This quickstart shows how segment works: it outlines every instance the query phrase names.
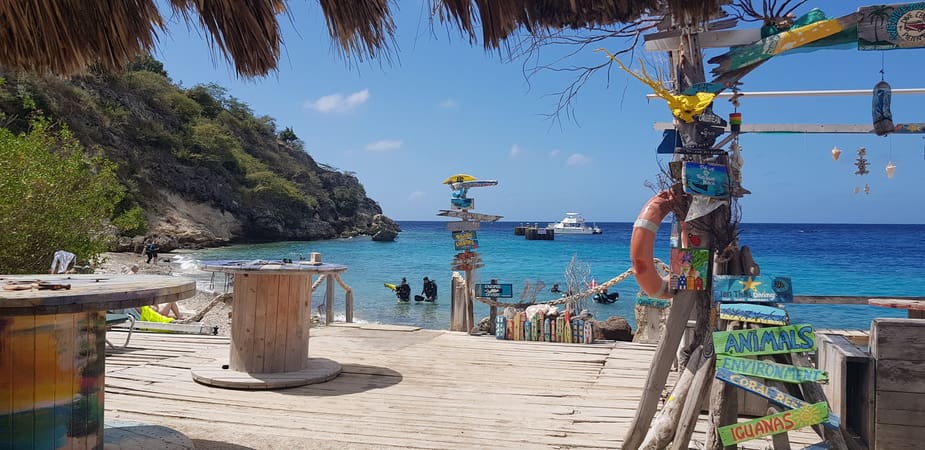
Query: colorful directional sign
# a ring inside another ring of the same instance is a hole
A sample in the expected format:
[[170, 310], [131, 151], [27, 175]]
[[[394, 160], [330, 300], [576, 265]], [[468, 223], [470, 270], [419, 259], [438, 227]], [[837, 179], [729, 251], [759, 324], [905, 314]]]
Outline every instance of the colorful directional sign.
[[437, 214], [438, 216], [453, 217], [468, 220], [492, 222], [499, 220], [504, 216], [478, 213], [465, 210], [440, 210]]
[[716, 367], [726, 369], [738, 374], [792, 383], [815, 382], [827, 382], [829, 373], [821, 370], [782, 364], [753, 359], [749, 359], [723, 355], [719, 355], [716, 359]]
[[728, 189], [729, 183], [727, 171], [726, 167], [722, 165], [704, 164], [689, 162], [683, 166], [683, 175], [685, 192], [692, 194], [721, 198], [729, 195]]
[[513, 293], [512, 284], [475, 284], [476, 295], [479, 297], [498, 298], [513, 298]]
[[[769, 386], [759, 381], [744, 375], [734, 373], [727, 369], [717, 367], [716, 378], [730, 384], [753, 393], [767, 399], [775, 404], [786, 408], [793, 409], [803, 408], [810, 405], [809, 403]], [[836, 430], [839, 428], [840, 418], [836, 415], [829, 412], [826, 419], [821, 423], [828, 428]]]
[[787, 353], [796, 353], [812, 351], [816, 349], [816, 341], [812, 326], [807, 324], [753, 329], [713, 332], [713, 341], [716, 354], [733, 356], [778, 354]]
[[725, 303], [720, 305], [720, 318], [724, 320], [731, 320], [770, 325], [787, 325], [790, 323], [787, 311], [781, 308], [759, 304], [741, 303]]
[[456, 254], [452, 263], [452, 270], [463, 270], [465, 271], [483, 267], [483, 266], [480, 254], [475, 252], [466, 251]]
[[724, 275], [713, 275], [713, 283], [714, 301], [721, 302], [754, 302], [787, 303], [793, 301], [793, 296], [790, 277], [752, 276]]
[[456, 231], [452, 232], [455, 250], [459, 251], [464, 250], [471, 250], [479, 247], [478, 243], [477, 234], [475, 231]]
[[668, 308], [671, 304], [669, 300], [651, 298], [646, 296], [641, 295], [637, 295], [635, 302], [637, 305], [653, 307], [661, 309]]
[[448, 231], [476, 231], [480, 229], [480, 222], [476, 221], [456, 221], [452, 222], [447, 222], [446, 225]]
[[825, 420], [828, 414], [828, 406], [826, 402], [821, 402], [802, 408], [783, 412], [745, 422], [718, 428], [723, 444], [729, 446], [741, 442], [795, 430], [820, 423]]

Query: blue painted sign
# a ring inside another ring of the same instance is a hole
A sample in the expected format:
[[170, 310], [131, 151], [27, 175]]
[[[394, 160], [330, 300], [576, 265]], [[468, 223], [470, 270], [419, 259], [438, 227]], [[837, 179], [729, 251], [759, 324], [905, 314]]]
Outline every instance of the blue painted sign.
[[709, 197], [727, 197], [729, 194], [728, 189], [729, 181], [726, 167], [721, 165], [707, 164], [702, 164], [690, 162], [684, 164], [683, 173], [685, 192], [692, 194], [708, 196]]
[[497, 298], [512, 298], [513, 296], [512, 284], [475, 284], [476, 296], [480, 297]]
[[805, 382], [819, 382], [824, 383], [828, 381], [828, 375], [826, 371], [811, 368], [782, 364], [761, 360], [719, 355], [716, 359], [716, 367], [726, 369], [739, 374], [797, 384]]
[[[737, 374], [727, 369], [717, 367], [715, 377], [727, 383], [748, 391], [765, 398], [774, 403], [785, 408], [794, 409], [810, 406], [809, 403], [788, 394], [780, 391], [761, 382], [744, 375]], [[837, 430], [839, 428], [840, 418], [836, 415], [829, 412], [827, 418], [822, 424], [828, 428]]]
[[810, 352], [816, 349], [816, 342], [813, 327], [807, 324], [728, 331], [718, 331], [713, 333], [713, 341], [716, 354], [721, 355], [741, 356], [750, 355], [761, 355]]
[[637, 305], [644, 306], [654, 307], [660, 309], [668, 308], [671, 304], [669, 300], [651, 298], [646, 296], [641, 295], [637, 295], [635, 302]]
[[479, 247], [477, 237], [477, 233], [474, 231], [454, 231], [452, 234], [454, 241], [455, 250], [459, 251], [475, 249]]
[[719, 275], [713, 275], [713, 284], [714, 302], [756, 302], [779, 303], [789, 303], [793, 301], [793, 295], [790, 277]]
[[787, 311], [781, 308], [759, 304], [749, 303], [725, 303], [720, 305], [720, 318], [724, 320], [733, 320], [754, 323], [773, 325], [787, 325], [790, 323]]
[[464, 198], [451, 198], [451, 207], [454, 209], [459, 209], [463, 210], [470, 209], [474, 207], [474, 198], [462, 197]]

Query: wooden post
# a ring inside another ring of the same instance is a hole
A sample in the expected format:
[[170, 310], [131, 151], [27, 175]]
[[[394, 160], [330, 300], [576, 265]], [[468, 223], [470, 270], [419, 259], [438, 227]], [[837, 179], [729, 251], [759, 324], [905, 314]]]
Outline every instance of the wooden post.
[[664, 332], [655, 353], [641, 398], [634, 418], [631, 424], [623, 446], [623, 450], [637, 450], [641, 444], [650, 425], [657, 407], [661, 392], [664, 388], [668, 373], [675, 358], [675, 352], [678, 347], [695, 300], [699, 296], [693, 291], [683, 291], [675, 295], [664, 328]]
[[496, 322], [497, 310], [497, 306], [491, 304], [490, 309], [489, 317], [490, 327], [490, 331], [491, 335], [496, 335]]
[[331, 275], [325, 275], [326, 279], [325, 303], [326, 317], [325, 323], [330, 325], [334, 320], [334, 310], [333, 306], [334, 300], [334, 282]]
[[465, 327], [467, 332], [471, 332], [475, 325], [474, 322], [474, 317], [472, 293], [472, 269], [465, 271], [466, 288], [465, 295], [466, 324]]
[[680, 376], [671, 393], [648, 432], [640, 448], [645, 449], [658, 449], [665, 448], [672, 440], [683, 409], [688, 400], [688, 396], [694, 383], [695, 374], [705, 361], [702, 357], [702, 347], [697, 347], [692, 354], [688, 364]]
[[[678, 428], [674, 435], [671, 447], [672, 450], [687, 450], [689, 447], [689, 443], [700, 414], [701, 406], [704, 402], [704, 398], [710, 391], [711, 383], [715, 370], [715, 355], [705, 359], [696, 372], [690, 389], [688, 401], [685, 403], [678, 422]], [[698, 349], [691, 353], [693, 355], [697, 352], [702, 350]]]
[[[718, 427], [732, 424], [737, 421], [737, 404], [738, 388], [715, 378], [712, 383], [708, 426], [706, 436], [706, 449], [714, 449], [737, 450], [737, 445], [723, 446], [721, 439], [717, 431]], [[719, 328], [727, 331], [731, 331], [739, 328], [739, 322], [734, 321], [730, 321], [723, 326], [724, 321], [721, 320]]]

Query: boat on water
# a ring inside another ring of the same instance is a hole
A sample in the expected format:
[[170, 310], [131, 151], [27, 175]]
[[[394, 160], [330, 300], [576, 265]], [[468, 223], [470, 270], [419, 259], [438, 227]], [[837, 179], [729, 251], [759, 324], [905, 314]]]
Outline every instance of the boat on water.
[[587, 225], [584, 218], [580, 213], [568, 212], [562, 220], [558, 222], [548, 224], [546, 229], [554, 231], [555, 234], [578, 234], [582, 235], [601, 234], [602, 230], [595, 225]]

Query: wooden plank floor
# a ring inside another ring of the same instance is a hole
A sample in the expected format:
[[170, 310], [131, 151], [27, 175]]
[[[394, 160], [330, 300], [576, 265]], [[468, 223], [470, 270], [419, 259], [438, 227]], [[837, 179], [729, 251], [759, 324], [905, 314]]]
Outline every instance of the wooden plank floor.
[[[106, 358], [106, 417], [168, 426], [184, 433], [201, 449], [341, 448], [620, 448], [637, 406], [655, 346], [620, 342], [587, 345], [505, 341], [437, 330], [366, 329], [354, 326], [331, 326], [311, 329], [310, 356], [330, 358], [342, 364], [343, 374], [326, 383], [272, 391], [238, 391], [200, 385], [191, 379], [190, 367], [227, 362], [229, 340], [223, 337], [135, 332], [128, 349], [113, 351]], [[789, 434], [795, 449], [820, 440], [811, 431]], [[741, 448], [768, 449], [770, 440], [754, 440]], [[702, 415], [693, 441], [703, 441], [706, 422]], [[112, 331], [111, 339], [125, 338], [121, 332]]]

